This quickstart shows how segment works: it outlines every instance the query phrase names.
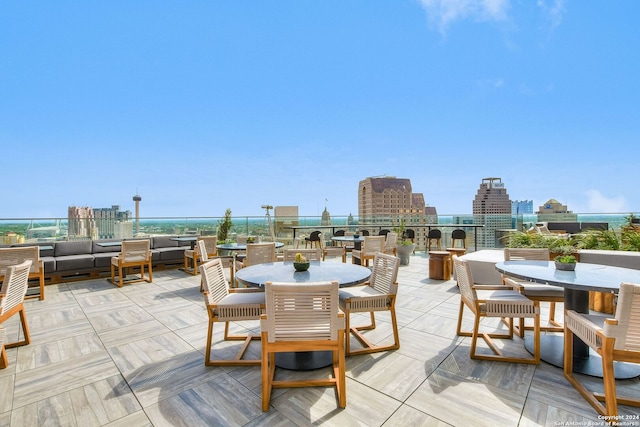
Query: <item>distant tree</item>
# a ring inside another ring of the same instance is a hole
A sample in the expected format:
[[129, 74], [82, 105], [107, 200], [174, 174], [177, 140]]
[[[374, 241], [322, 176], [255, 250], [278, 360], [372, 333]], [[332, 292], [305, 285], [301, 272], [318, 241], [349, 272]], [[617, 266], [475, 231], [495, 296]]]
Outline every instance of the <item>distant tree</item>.
[[223, 242], [227, 240], [228, 234], [232, 226], [231, 209], [227, 208], [225, 212], [224, 219], [219, 222], [217, 234], [219, 242]]

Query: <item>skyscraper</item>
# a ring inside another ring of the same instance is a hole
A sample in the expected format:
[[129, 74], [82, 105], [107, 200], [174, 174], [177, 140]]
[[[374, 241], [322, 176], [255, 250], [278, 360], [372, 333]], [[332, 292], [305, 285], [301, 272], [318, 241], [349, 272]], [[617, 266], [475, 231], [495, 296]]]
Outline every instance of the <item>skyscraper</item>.
[[[399, 224], [402, 220], [407, 228], [411, 228], [411, 224], [425, 224], [431, 222], [437, 222], [437, 213], [435, 207], [426, 207], [423, 193], [413, 193], [410, 179], [389, 176], [382, 177], [369, 177], [359, 182], [358, 193], [358, 217], [360, 223], [367, 224], [386, 224], [390, 223]], [[424, 229], [421, 227], [416, 230], [416, 242], [424, 240]]]
[[500, 178], [491, 177], [483, 179], [473, 202], [473, 209], [474, 223], [486, 225], [478, 231], [477, 238], [476, 247], [480, 247], [489, 248], [496, 247], [496, 230], [511, 228], [511, 207], [512, 205], [505, 187]]

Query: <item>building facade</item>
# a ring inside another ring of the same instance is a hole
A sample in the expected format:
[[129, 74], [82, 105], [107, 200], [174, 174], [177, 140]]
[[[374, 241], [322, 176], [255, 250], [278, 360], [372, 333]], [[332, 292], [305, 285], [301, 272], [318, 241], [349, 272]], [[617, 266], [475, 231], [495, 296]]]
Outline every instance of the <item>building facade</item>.
[[483, 178], [473, 202], [473, 211], [474, 223], [479, 224], [485, 225], [477, 231], [477, 240], [475, 247], [488, 248], [493, 248], [498, 246], [496, 243], [496, 230], [512, 229], [512, 221], [511, 212], [512, 204], [504, 184], [500, 178], [491, 177], [493, 178]]
[[94, 216], [94, 210], [89, 207], [84, 207], [70, 206], [68, 209], [68, 239], [71, 240], [98, 239], [98, 230]]
[[380, 224], [385, 225], [391, 224], [398, 225], [403, 221], [407, 229], [412, 229], [412, 225], [416, 226], [414, 230], [417, 244], [422, 244], [425, 240], [425, 228], [417, 225], [437, 222], [437, 212], [435, 207], [427, 207], [423, 193], [413, 193], [410, 179], [388, 176], [382, 177], [370, 177], [360, 181], [358, 188], [358, 223], [363, 226]]
[[554, 199], [551, 199], [539, 207], [539, 209], [536, 213], [538, 222], [559, 221], [568, 221], [570, 222], [577, 221], [577, 215], [570, 211], [567, 206]]

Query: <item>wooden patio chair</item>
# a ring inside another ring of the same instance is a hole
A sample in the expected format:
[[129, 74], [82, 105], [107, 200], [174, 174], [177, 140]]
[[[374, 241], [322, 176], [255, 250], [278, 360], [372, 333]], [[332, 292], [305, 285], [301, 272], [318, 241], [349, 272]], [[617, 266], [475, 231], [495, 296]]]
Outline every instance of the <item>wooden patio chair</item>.
[[[564, 376], [598, 413], [614, 423], [625, 420], [618, 418], [618, 403], [633, 406], [640, 406], [640, 400], [636, 397], [622, 397], [617, 395], [614, 371], [614, 362], [623, 362], [640, 364], [640, 284], [622, 283], [618, 295], [618, 303], [614, 319], [603, 315], [585, 315], [572, 310], [566, 310], [564, 321], [565, 328], [564, 343]], [[593, 392], [587, 389], [573, 373], [573, 342], [574, 334], [601, 356], [603, 372], [604, 394]]]
[[[398, 284], [397, 279], [400, 262], [399, 258], [388, 254], [378, 253], [374, 258], [371, 278], [367, 284], [360, 286], [353, 286], [341, 288], [339, 294], [341, 308], [345, 313], [347, 331], [355, 336], [365, 348], [357, 350], [351, 350], [349, 335], [346, 342], [346, 352], [347, 356], [398, 349], [400, 345], [395, 305]], [[375, 313], [381, 311], [390, 311], [393, 334], [393, 344], [374, 345], [363, 335], [362, 331], [376, 329]], [[350, 326], [351, 313], [361, 313], [370, 312], [370, 325], [360, 326]]]
[[[346, 385], [344, 345], [345, 341], [345, 329], [344, 314], [339, 310], [338, 295], [338, 281], [328, 282], [296, 283], [275, 283], [267, 282], [265, 286], [266, 298], [266, 312], [261, 316], [262, 350], [262, 411], [268, 411], [273, 388], [310, 387], [336, 387], [339, 408], [346, 408]], [[276, 380], [276, 353], [285, 352], [307, 352], [310, 351], [332, 351], [332, 375], [330, 379], [323, 375], [320, 379], [307, 377], [297, 380]]]
[[[150, 239], [142, 239], [140, 240], [123, 240], [120, 254], [111, 258], [111, 282], [120, 287], [126, 284], [142, 281], [152, 282], [152, 260], [150, 248]], [[139, 268], [140, 272], [140, 276], [136, 279], [126, 280], [124, 271], [129, 268]], [[117, 267], [118, 273], [118, 280], [115, 279], [115, 271]], [[148, 267], [148, 275], [145, 275], [145, 267]]]
[[305, 249], [299, 248], [297, 249], [284, 249], [283, 256], [283, 261], [294, 261], [297, 253], [301, 254], [309, 261], [318, 261], [322, 260], [322, 248]]
[[2, 325], [7, 320], [16, 314], [19, 314], [21, 327], [23, 336], [22, 340], [9, 343], [6, 342], [6, 334], [2, 342], [0, 361], [0, 368], [4, 368], [8, 365], [5, 348], [9, 348], [26, 345], [30, 343], [30, 335], [24, 305], [24, 301], [28, 286], [29, 273], [32, 262], [27, 260], [20, 264], [7, 267], [0, 292], [0, 325], [3, 329], [3, 333], [7, 334]]
[[[534, 364], [539, 364], [540, 358], [540, 326], [539, 301], [532, 301], [512, 288], [506, 289], [507, 285], [474, 285], [473, 279], [468, 261], [462, 259], [454, 255], [453, 259], [456, 277], [461, 296], [457, 329], [457, 335], [471, 337], [470, 358], [475, 359]], [[491, 338], [513, 339], [513, 318], [534, 318], [533, 358], [523, 357], [505, 356]], [[480, 322], [482, 317], [495, 317], [512, 319], [509, 323], [507, 333], [488, 333], [480, 331]], [[462, 331], [462, 323], [465, 306], [474, 314], [474, 326], [472, 331]], [[477, 341], [480, 336], [495, 354], [489, 355], [476, 353]]]
[[[261, 359], [244, 359], [243, 357], [251, 341], [260, 339], [260, 335], [230, 335], [229, 330], [229, 322], [234, 321], [259, 320], [265, 306], [265, 295], [260, 288], [252, 288], [230, 289], [224, 274], [224, 267], [221, 259], [215, 258], [201, 265], [200, 269], [204, 294], [204, 299], [209, 319], [205, 355], [205, 366], [232, 366], [257, 365], [261, 364]], [[224, 322], [224, 340], [239, 340], [244, 342], [234, 359], [211, 359], [211, 355], [213, 335], [213, 327], [216, 322]]]
[[275, 246], [275, 242], [267, 242], [265, 243], [255, 243], [246, 245], [246, 256], [242, 263], [242, 267], [245, 267], [257, 264], [272, 262], [276, 262], [277, 258]]
[[0, 280], [3, 280], [7, 268], [12, 265], [16, 265], [28, 260], [32, 261], [29, 273], [29, 279], [38, 279], [39, 287], [39, 292], [25, 297], [26, 299], [33, 298], [45, 299], [45, 289], [44, 266], [44, 261], [39, 257], [40, 248], [37, 246], [19, 246], [21, 247], [0, 248]]
[[340, 257], [343, 263], [346, 263], [346, 258], [347, 251], [346, 247], [341, 245], [335, 246], [325, 246], [321, 238], [322, 261], [325, 261], [327, 256], [332, 257]]
[[360, 264], [369, 267], [369, 261], [374, 259], [377, 253], [382, 253], [384, 249], [385, 236], [365, 236], [364, 241], [360, 250], [352, 249], [352, 263], [357, 263], [356, 260], [359, 260]]
[[[553, 326], [541, 326], [540, 331], [557, 332], [564, 332], [564, 327], [555, 320], [555, 316], [556, 302], [564, 302], [564, 288], [556, 286], [541, 284], [524, 280], [517, 280], [507, 276], [503, 276], [503, 283], [517, 290], [528, 298], [540, 302], [550, 302], [549, 323]], [[516, 260], [532, 260], [549, 261], [549, 250], [546, 248], [505, 248], [504, 253], [504, 257], [505, 261]], [[517, 326], [514, 325], [514, 329], [518, 335], [523, 339], [525, 330], [532, 330], [533, 326], [525, 326], [525, 318], [520, 318]]]
[[198, 243], [203, 240], [205, 247], [206, 259], [217, 256], [217, 236], [198, 236], [195, 248], [193, 249], [188, 249], [184, 251], [184, 272], [192, 271], [193, 275], [197, 275], [199, 271], [198, 267], [203, 261]]
[[384, 245], [383, 252], [390, 255], [397, 256], [398, 233], [389, 231], [386, 235], [385, 243]]
[[[209, 257], [207, 251], [206, 242], [199, 240], [196, 244], [196, 249], [199, 254], [205, 254], [203, 255], [199, 255], [199, 263], [197, 267], [199, 271], [199, 266], [214, 259], [219, 259], [224, 267], [229, 269], [228, 277], [225, 272], [225, 277], [228, 281], [230, 287], [236, 287], [235, 278], [235, 272], [241, 265], [236, 261], [236, 257], [234, 255], [230, 255]], [[201, 279], [200, 292], [204, 291], [203, 279]]]

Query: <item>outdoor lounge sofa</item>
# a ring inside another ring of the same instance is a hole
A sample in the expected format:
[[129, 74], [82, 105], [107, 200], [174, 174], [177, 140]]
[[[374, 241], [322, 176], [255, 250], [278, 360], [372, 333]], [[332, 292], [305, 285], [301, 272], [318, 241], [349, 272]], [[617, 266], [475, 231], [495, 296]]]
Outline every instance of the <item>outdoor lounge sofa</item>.
[[[21, 246], [41, 246], [40, 256], [44, 264], [45, 282], [49, 284], [103, 277], [109, 277], [111, 258], [119, 254], [122, 246], [116, 243], [121, 241], [117, 239], [104, 239], [101, 240], [61, 241], [13, 244], [12, 247]], [[170, 240], [179, 236], [163, 236], [151, 236], [152, 265], [154, 269], [176, 268], [182, 266], [184, 261], [184, 250], [190, 248], [190, 241], [184, 241]]]

